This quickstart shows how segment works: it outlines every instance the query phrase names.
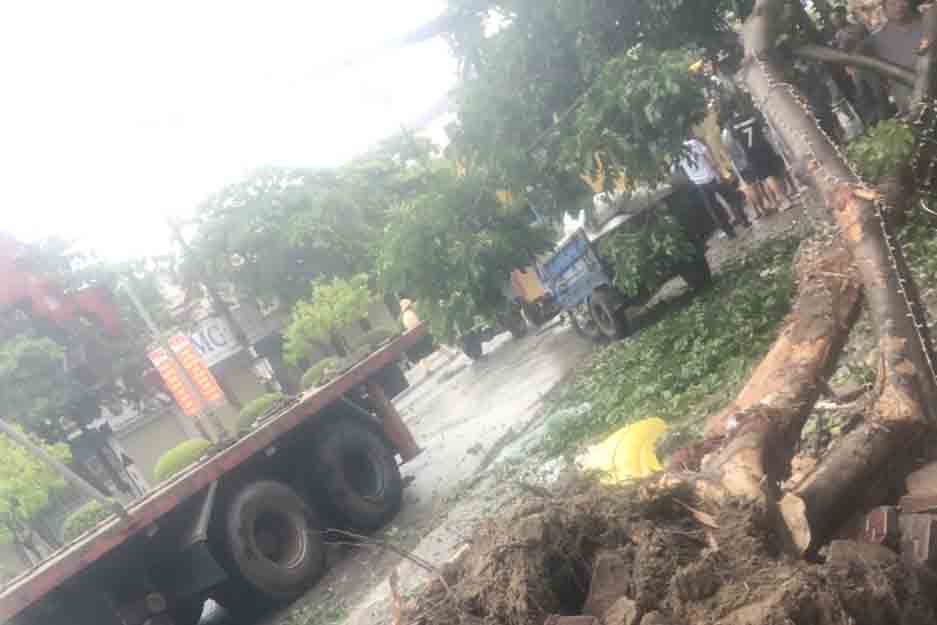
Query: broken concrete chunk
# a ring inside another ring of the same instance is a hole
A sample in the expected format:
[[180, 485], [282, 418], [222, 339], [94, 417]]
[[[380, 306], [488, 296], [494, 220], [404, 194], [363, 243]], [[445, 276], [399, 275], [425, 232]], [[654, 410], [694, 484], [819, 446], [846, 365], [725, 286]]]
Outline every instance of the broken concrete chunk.
[[907, 494], [911, 496], [937, 495], [937, 462], [932, 462], [918, 469], [907, 476], [905, 483]]
[[901, 519], [901, 553], [906, 562], [933, 567], [937, 562], [937, 514], [904, 514]]
[[835, 540], [830, 544], [828, 562], [832, 565], [840, 565], [859, 564], [863, 566], [875, 565], [886, 566], [897, 564], [898, 558], [897, 554], [888, 548], [878, 544], [851, 541], [847, 540]]
[[625, 550], [605, 550], [599, 552], [596, 556], [589, 589], [589, 593], [583, 608], [583, 613], [599, 618], [603, 617], [618, 599], [629, 593], [631, 579], [632, 559]]
[[603, 625], [638, 625], [640, 613], [636, 602], [626, 597], [620, 597], [607, 611], [602, 621]]

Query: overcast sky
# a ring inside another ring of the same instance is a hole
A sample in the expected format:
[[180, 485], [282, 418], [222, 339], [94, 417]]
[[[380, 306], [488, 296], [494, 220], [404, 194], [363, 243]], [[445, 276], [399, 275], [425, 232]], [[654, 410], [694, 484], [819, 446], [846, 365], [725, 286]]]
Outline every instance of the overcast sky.
[[163, 0], [159, 2], [81, 0], [0, 2], [0, 174], [3, 184], [0, 229], [27, 240], [54, 234], [74, 238], [112, 258], [159, 252], [166, 248], [165, 217], [186, 215], [205, 195], [265, 164], [320, 166], [343, 162], [409, 121], [421, 118], [455, 83], [455, 65], [444, 42], [439, 39], [403, 49], [374, 50], [382, 42], [403, 34], [441, 12], [445, 0], [253, 0]]

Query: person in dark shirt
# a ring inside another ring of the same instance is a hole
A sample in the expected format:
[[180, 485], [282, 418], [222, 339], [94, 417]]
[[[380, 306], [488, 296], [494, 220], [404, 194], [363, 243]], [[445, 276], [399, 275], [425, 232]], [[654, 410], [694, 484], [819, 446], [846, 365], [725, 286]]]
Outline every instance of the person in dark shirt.
[[832, 8], [830, 15], [830, 25], [833, 32], [833, 36], [831, 42], [832, 46], [838, 49], [843, 49], [845, 40], [848, 36], [847, 29], [849, 25], [847, 18], [847, 11], [845, 7], [841, 6], [836, 6]]
[[[882, 29], [868, 37], [865, 48], [867, 53], [913, 71], [922, 34], [922, 17], [918, 8], [920, 3], [916, 0], [884, 0], [884, 9], [888, 21]], [[906, 112], [909, 104], [911, 89], [905, 85], [892, 82], [888, 87], [900, 113]]]

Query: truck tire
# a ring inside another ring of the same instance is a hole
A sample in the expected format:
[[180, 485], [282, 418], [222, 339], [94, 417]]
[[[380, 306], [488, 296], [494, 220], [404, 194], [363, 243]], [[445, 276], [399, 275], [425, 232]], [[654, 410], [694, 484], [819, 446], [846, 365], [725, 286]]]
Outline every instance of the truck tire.
[[523, 338], [527, 335], [528, 331], [527, 321], [519, 308], [515, 309], [512, 309], [504, 315], [504, 324], [514, 339], [519, 339]]
[[612, 298], [606, 290], [601, 288], [594, 291], [589, 299], [589, 309], [596, 327], [605, 339], [613, 341], [621, 339], [628, 335], [628, 326], [627, 319], [621, 310], [617, 309], [612, 302]]
[[480, 337], [476, 333], [471, 333], [461, 337], [461, 345], [463, 353], [473, 361], [481, 358], [483, 354], [482, 342]]
[[348, 419], [331, 423], [317, 447], [319, 472], [316, 484], [323, 492], [327, 504], [339, 519], [350, 528], [364, 532], [373, 532], [381, 527], [399, 512], [402, 499], [403, 485], [394, 450], [386, 440], [367, 425], [355, 420]]
[[534, 303], [525, 303], [522, 306], [524, 316], [528, 323], [539, 329], [545, 322], [544, 316], [539, 306]]
[[391, 363], [383, 368], [378, 374], [378, 382], [382, 387], [388, 398], [392, 399], [410, 387], [410, 383], [398, 363]]
[[710, 265], [704, 253], [700, 256], [687, 264], [680, 273], [681, 277], [685, 280], [691, 290], [695, 291], [700, 290], [711, 284], [713, 279]]
[[200, 599], [187, 599], [179, 603], [169, 610], [169, 615], [174, 625], [199, 625], [204, 608], [204, 600]]
[[259, 613], [274, 605], [295, 599], [313, 584], [325, 571], [325, 552], [320, 528], [316, 517], [303, 498], [286, 485], [273, 481], [257, 481], [244, 486], [227, 505], [224, 523], [225, 567], [231, 579], [221, 590], [217, 599], [228, 611], [238, 616]]

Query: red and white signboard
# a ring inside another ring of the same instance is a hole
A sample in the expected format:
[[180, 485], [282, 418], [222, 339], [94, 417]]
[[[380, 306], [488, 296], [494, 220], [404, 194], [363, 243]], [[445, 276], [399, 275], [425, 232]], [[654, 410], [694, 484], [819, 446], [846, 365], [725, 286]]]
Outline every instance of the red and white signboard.
[[205, 405], [218, 405], [223, 403], [225, 399], [223, 392], [213, 375], [195, 351], [189, 339], [183, 335], [174, 335], [167, 341], [195, 386], [198, 396], [192, 396], [181, 377], [181, 373], [164, 348], [158, 347], [151, 350], [148, 355], [184, 414], [188, 416], [196, 416]]

